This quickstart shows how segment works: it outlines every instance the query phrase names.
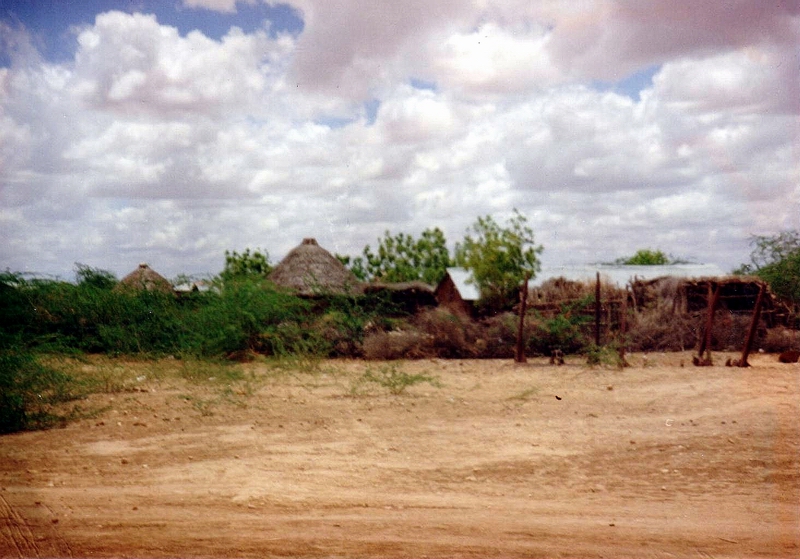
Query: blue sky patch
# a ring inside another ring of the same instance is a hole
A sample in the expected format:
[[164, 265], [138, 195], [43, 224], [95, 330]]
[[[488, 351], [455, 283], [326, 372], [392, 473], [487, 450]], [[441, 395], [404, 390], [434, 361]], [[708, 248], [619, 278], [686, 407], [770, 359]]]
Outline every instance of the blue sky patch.
[[[158, 0], [84, 0], [68, 2], [64, 0], [12, 0], [3, 3], [0, 13], [0, 18], [13, 29], [23, 28], [30, 33], [33, 44], [46, 59], [53, 62], [64, 62], [73, 59], [77, 45], [73, 29], [94, 24], [97, 14], [115, 10], [131, 13], [154, 14], [159, 23], [177, 28], [183, 36], [194, 30], [198, 30], [211, 39], [219, 40], [228, 33], [231, 27], [238, 27], [248, 34], [268, 26], [272, 36], [286, 32], [296, 35], [303, 31], [304, 23], [299, 12], [287, 4], [266, 5], [260, 2], [254, 5], [238, 4], [236, 13], [222, 13], [201, 8], [188, 8], [177, 3]], [[0, 65], [6, 66], [10, 65], [10, 56], [3, 48], [0, 52]]]
[[379, 99], [374, 98], [364, 102], [364, 107], [366, 114], [366, 121], [368, 125], [374, 124], [376, 120], [378, 111], [380, 107], [381, 103]]
[[602, 91], [612, 91], [621, 95], [625, 95], [638, 102], [640, 98], [641, 91], [652, 86], [652, 78], [661, 70], [661, 65], [654, 65], [635, 72], [616, 82], [596, 81], [592, 82], [592, 87], [597, 90]]
[[435, 91], [437, 90], [436, 82], [412, 77], [409, 81], [410, 85], [416, 89]]

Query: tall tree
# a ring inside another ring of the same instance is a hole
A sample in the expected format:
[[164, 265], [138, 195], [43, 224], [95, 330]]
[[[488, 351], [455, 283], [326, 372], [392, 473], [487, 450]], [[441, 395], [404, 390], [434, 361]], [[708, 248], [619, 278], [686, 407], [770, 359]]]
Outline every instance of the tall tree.
[[540, 268], [538, 256], [543, 250], [542, 246], [535, 244], [533, 231], [527, 224], [527, 218], [515, 209], [512, 217], [502, 227], [489, 215], [480, 218], [469, 228], [462, 243], [457, 244], [455, 254], [456, 264], [471, 270], [473, 278], [480, 290], [482, 304], [493, 307], [504, 307], [514, 303], [520, 285], [527, 273], [533, 278]]
[[444, 233], [438, 227], [424, 230], [418, 239], [411, 235], [402, 233], [393, 236], [387, 229], [383, 238], [378, 239], [378, 245], [375, 253], [368, 244], [363, 250], [363, 258], [358, 257], [352, 261], [351, 268], [355, 273], [357, 268], [362, 267], [362, 273], [368, 278], [388, 282], [421, 281], [431, 284], [437, 284], [445, 274], [446, 268], [452, 264]]

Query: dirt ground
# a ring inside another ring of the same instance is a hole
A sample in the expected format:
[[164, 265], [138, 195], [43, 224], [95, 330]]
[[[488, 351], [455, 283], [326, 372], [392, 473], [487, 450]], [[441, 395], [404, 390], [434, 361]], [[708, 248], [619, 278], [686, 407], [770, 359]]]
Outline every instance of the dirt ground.
[[[16, 557], [799, 557], [800, 543], [800, 366], [779, 364], [775, 356], [755, 355], [750, 368], [692, 367], [690, 354], [632, 355], [630, 369], [590, 368], [576, 358], [559, 368], [539, 359], [520, 366], [509, 361], [323, 362], [314, 373], [279, 372], [264, 363], [238, 365], [247, 376], [233, 383], [187, 381], [151, 372], [160, 364], [137, 362], [124, 364], [136, 378], [136, 386], [90, 397], [85, 406], [100, 412], [58, 429], [0, 437], [0, 556]], [[356, 382], [368, 370], [374, 374], [427, 374], [437, 382], [412, 385], [398, 396], [379, 384]]]

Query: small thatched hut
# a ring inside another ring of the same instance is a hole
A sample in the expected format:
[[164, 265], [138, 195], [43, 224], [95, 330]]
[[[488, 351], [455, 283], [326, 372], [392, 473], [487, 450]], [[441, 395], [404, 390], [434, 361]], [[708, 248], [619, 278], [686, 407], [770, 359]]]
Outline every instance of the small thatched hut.
[[305, 296], [340, 294], [360, 294], [363, 290], [362, 286], [354, 274], [324, 248], [320, 247], [314, 238], [305, 238], [300, 245], [290, 251], [268, 276], [271, 281], [279, 286], [294, 290], [300, 295]]
[[118, 289], [125, 289], [150, 291], [154, 291], [173, 294], [173, 286], [168, 280], [156, 272], [146, 263], [141, 263], [135, 270], [123, 278], [116, 287]]

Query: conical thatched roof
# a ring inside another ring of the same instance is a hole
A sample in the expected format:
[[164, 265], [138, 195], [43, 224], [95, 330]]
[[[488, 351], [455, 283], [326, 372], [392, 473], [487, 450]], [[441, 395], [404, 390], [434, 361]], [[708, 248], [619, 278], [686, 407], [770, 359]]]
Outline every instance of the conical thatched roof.
[[153, 291], [160, 291], [166, 293], [173, 293], [173, 288], [170, 282], [152, 269], [145, 263], [141, 263], [135, 270], [123, 278], [118, 284], [118, 288], [126, 289]]
[[300, 245], [290, 251], [269, 275], [269, 279], [278, 286], [296, 290], [300, 295], [345, 294], [361, 293], [362, 288], [356, 276], [338, 260], [326, 250], [319, 246], [316, 240], [312, 238], [305, 238]]

